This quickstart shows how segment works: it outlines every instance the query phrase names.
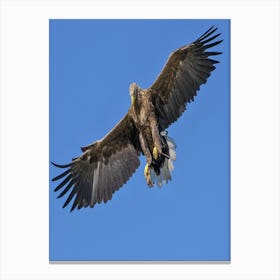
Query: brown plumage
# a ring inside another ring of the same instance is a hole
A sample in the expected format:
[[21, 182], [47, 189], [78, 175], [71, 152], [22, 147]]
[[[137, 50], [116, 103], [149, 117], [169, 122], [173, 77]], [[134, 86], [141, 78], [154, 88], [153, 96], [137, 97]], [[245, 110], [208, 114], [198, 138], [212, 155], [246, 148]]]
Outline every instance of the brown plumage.
[[146, 157], [147, 163], [144, 172], [148, 185], [153, 186], [155, 182], [161, 187], [162, 183], [167, 182], [171, 179], [171, 172], [173, 168], [173, 162], [176, 156], [175, 152], [176, 144], [167, 134], [166, 129], [179, 118], [186, 108], [187, 103], [193, 101], [201, 85], [205, 83], [218, 62], [208, 57], [222, 54], [218, 52], [210, 52], [206, 50], [217, 45], [223, 40], [213, 41], [221, 34], [214, 34], [217, 28], [212, 27], [192, 43], [184, 46], [171, 53], [165, 66], [151, 87], [147, 89], [141, 89], [136, 83], [132, 83], [129, 88], [132, 103], [127, 114], [111, 131], [100, 140], [81, 148], [83, 153], [80, 157], [74, 158], [71, 163], [65, 165], [53, 164], [57, 167], [67, 169], [63, 173], [52, 179], [54, 181], [64, 179], [55, 189], [55, 191], [63, 189], [58, 198], [70, 193], [63, 206], [67, 206], [73, 199], [71, 211], [76, 208], [93, 207], [97, 203], [106, 202], [112, 198], [113, 193], [126, 183], [140, 165], [139, 157], [142, 153]]

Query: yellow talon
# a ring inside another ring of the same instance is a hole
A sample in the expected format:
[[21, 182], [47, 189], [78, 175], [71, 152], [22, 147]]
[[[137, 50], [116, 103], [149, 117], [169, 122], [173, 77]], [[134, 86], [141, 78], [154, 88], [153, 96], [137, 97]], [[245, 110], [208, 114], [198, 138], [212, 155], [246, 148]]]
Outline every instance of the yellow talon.
[[150, 167], [148, 163], [147, 163], [144, 169], [144, 173], [147, 183], [147, 185], [152, 187], [153, 185], [152, 181], [151, 180]]
[[151, 172], [149, 171], [149, 167], [148, 163], [147, 163], [144, 169], [144, 174], [146, 178], [149, 174]]
[[157, 160], [159, 155], [157, 147], [154, 147], [153, 150], [153, 157], [156, 161]]

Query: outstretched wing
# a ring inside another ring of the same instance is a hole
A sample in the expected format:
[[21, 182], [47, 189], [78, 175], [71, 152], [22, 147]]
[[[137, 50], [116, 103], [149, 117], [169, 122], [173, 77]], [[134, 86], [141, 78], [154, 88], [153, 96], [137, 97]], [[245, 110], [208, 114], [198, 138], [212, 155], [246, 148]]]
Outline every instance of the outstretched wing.
[[56, 192], [64, 188], [57, 198], [59, 198], [63, 196], [71, 190], [69, 195], [63, 206], [66, 207], [74, 199], [71, 211], [78, 207], [78, 209], [85, 207], [93, 207], [97, 203], [106, 202], [112, 198], [113, 193], [121, 187], [133, 174], [140, 164], [139, 157], [139, 147], [137, 134], [132, 120], [128, 114], [103, 138], [86, 147], [82, 147], [83, 154], [80, 157], [73, 159], [71, 163], [66, 165], [60, 165], [53, 163], [56, 167], [63, 168], [68, 168], [62, 173], [51, 180], [54, 181], [64, 179], [55, 189]]
[[215, 68], [214, 64], [219, 63], [220, 62], [209, 58], [209, 57], [221, 54], [221, 52], [208, 52], [207, 49], [215, 46], [222, 42], [222, 40], [214, 41], [220, 34], [214, 34], [217, 28], [212, 27], [191, 44], [182, 47], [172, 53], [171, 54], [165, 66], [151, 87], [148, 89], [151, 95], [159, 117], [159, 127], [161, 131], [165, 129], [179, 118], [186, 108], [186, 104], [194, 100], [194, 97], [202, 84], [206, 83], [207, 79]]

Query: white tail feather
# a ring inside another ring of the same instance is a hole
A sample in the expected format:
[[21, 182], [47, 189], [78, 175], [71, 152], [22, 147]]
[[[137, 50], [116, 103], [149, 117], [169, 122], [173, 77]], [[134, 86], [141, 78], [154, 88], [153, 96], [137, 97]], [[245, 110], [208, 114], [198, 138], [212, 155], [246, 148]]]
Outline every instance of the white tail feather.
[[171, 172], [174, 170], [174, 166], [172, 161], [170, 158], [168, 161], [168, 167]]
[[161, 132], [161, 135], [165, 137], [169, 148], [169, 158], [170, 159], [166, 158], [163, 166], [160, 170], [160, 174], [158, 175], [156, 175], [156, 174], [152, 168], [150, 168], [151, 179], [153, 184], [155, 184], [155, 183], [161, 188], [163, 183], [168, 183], [168, 181], [171, 181], [171, 171], [175, 170], [174, 169], [173, 161], [177, 160], [176, 159], [176, 153], [175, 151], [176, 147], [177, 147], [175, 142], [171, 137], [167, 136], [167, 133], [165, 132]]
[[176, 154], [175, 150], [171, 149], [169, 149], [169, 155], [171, 160], [174, 161], [176, 160]]

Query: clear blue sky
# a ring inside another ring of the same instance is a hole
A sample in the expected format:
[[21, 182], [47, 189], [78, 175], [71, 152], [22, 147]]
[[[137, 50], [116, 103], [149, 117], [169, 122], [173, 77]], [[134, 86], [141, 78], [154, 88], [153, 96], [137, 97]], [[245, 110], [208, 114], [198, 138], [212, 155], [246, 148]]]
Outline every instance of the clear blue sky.
[[[104, 136], [126, 113], [130, 105], [128, 89], [131, 82], [136, 82], [143, 88], [149, 87], [161, 70], [171, 51], [193, 41], [214, 24], [222, 34], [223, 42], [215, 50], [224, 52], [219, 57], [220, 63], [200, 91], [194, 102], [190, 104], [181, 118], [169, 128], [169, 135], [173, 137], [177, 144], [177, 158], [171, 181], [161, 189], [147, 187], [143, 173], [145, 158], [141, 157], [141, 166], [130, 180], [118, 191], [114, 194], [112, 200], [105, 204], [97, 204], [93, 209], [89, 208], [69, 212], [71, 205], [67, 208], [61, 208], [66, 198], [57, 199], [57, 193], [52, 192], [57, 184], [50, 181], [50, 261], [99, 260], [193, 260], [199, 261], [216, 260], [230, 260], [230, 71], [230, 20], [50, 20], [50, 160], [62, 164], [70, 162], [72, 158], [80, 155], [80, 148]], [[60, 170], [50, 164], [50, 179], [59, 174]]]

